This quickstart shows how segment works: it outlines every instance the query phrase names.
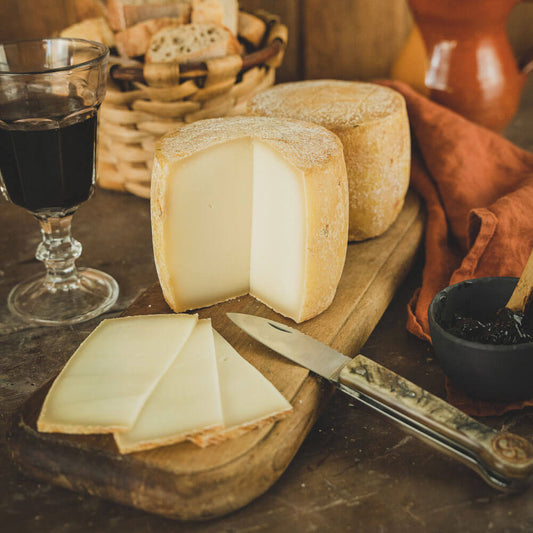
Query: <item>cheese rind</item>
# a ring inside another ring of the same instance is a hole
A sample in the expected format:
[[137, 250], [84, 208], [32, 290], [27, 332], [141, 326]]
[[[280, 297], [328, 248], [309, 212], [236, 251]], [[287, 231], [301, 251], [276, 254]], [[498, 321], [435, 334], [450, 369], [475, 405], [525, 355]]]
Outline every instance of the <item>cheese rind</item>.
[[126, 431], [132, 426], [144, 403], [191, 334], [197, 321], [197, 315], [152, 315], [104, 320], [79, 347], [54, 382], [45, 399], [37, 424], [38, 431], [88, 434]]
[[129, 453], [181, 442], [191, 436], [223, 428], [223, 419], [212, 329], [210, 319], [199, 320], [191, 335], [173, 362], [145, 402], [133, 426], [129, 431], [114, 434], [115, 441], [121, 453]]
[[224, 426], [221, 430], [208, 432], [188, 439], [202, 447], [212, 444], [218, 444], [228, 439], [237, 437], [251, 430], [284, 417], [292, 412], [292, 406], [276, 388], [252, 365], [239, 355], [233, 348], [218, 332], [213, 331], [220, 388], [221, 402]]
[[380, 235], [387, 230], [401, 210], [409, 183], [410, 169], [410, 142], [409, 125], [405, 102], [402, 95], [392, 89], [369, 83], [332, 80], [311, 80], [277, 85], [258, 94], [247, 104], [250, 115], [306, 120], [326, 127], [339, 137], [343, 145], [348, 177], [350, 209], [349, 218], [349, 240], [362, 240]]
[[[299, 322], [312, 318], [328, 307], [333, 299], [345, 260], [348, 224], [348, 200], [346, 170], [340, 140], [322, 127], [302, 122], [254, 117], [236, 117], [199, 121], [164, 136], [156, 148], [152, 179], [151, 205], [154, 254], [159, 278], [166, 301], [175, 312], [196, 308], [241, 295], [243, 290], [228, 286], [224, 280], [237, 272], [245, 293], [250, 290], [250, 280], [263, 279], [253, 284], [251, 292], [277, 311]], [[198, 265], [196, 279], [192, 267], [187, 278], [180, 263]], [[280, 299], [270, 287], [277, 283], [284, 283], [288, 290], [278, 292]], [[248, 254], [251, 267], [247, 280], [245, 262], [240, 259]], [[261, 187], [269, 194], [251, 196], [255, 187]], [[261, 230], [260, 218], [273, 227]], [[245, 245], [243, 235], [250, 231], [251, 241]], [[186, 298], [183, 293], [193, 286], [197, 286]], [[191, 253], [195, 246], [201, 253], [194, 257]], [[217, 287], [203, 291], [202, 285]], [[178, 213], [181, 208], [187, 211], [187, 216]], [[266, 266], [267, 272], [260, 272], [260, 265]], [[193, 243], [182, 248], [181, 242]], [[259, 260], [254, 260], [253, 253], [258, 253]], [[286, 257], [290, 250], [294, 259]], [[286, 270], [278, 269], [285, 262]], [[268, 263], [273, 265], [269, 274]]]

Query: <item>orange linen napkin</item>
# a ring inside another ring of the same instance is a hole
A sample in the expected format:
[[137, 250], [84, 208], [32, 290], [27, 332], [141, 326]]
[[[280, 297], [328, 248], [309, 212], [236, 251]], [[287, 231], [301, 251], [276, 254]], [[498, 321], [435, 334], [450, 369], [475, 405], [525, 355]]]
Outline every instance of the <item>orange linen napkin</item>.
[[[463, 280], [487, 276], [520, 276], [533, 246], [533, 154], [520, 149], [499, 135], [472, 123], [455, 113], [429, 100], [401, 82], [380, 82], [402, 93], [406, 100], [411, 129], [413, 148], [411, 184], [425, 201], [428, 216], [425, 241], [425, 264], [422, 283], [409, 304], [407, 330], [430, 342], [427, 312], [429, 304], [436, 293], [447, 286]], [[533, 400], [511, 404], [475, 401], [448, 383], [448, 400], [468, 413], [483, 416], [501, 414], [507, 411], [533, 405]]]

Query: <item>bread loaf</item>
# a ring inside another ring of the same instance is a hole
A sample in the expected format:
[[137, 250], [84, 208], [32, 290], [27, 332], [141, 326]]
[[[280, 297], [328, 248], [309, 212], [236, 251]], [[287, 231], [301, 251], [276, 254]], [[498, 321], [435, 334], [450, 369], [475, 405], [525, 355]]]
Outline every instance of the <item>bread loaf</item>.
[[230, 31], [220, 26], [213, 24], [187, 24], [187, 25], [167, 27], [156, 33], [152, 38], [145, 57], [146, 61], [154, 63], [161, 62], [169, 62], [186, 63], [203, 61], [232, 54], [240, 54], [240, 45]]
[[108, 0], [108, 18], [111, 28], [116, 31], [121, 31], [140, 22], [150, 19], [168, 17], [179, 18], [180, 22], [184, 24], [190, 22], [191, 8], [192, 0]]
[[328, 128], [339, 137], [343, 145], [348, 176], [350, 203], [350, 222], [349, 239], [358, 241], [378, 236], [387, 230], [401, 210], [409, 183], [410, 169], [410, 133], [405, 101], [401, 95], [391, 89], [370, 83], [329, 80], [318, 80], [277, 85], [255, 96], [249, 103], [248, 110], [253, 115], [290, 118], [310, 121]]
[[120, 55], [130, 57], [135, 57], [144, 55], [148, 49], [151, 40], [154, 35], [163, 28], [170, 26], [176, 26], [181, 24], [181, 18], [172, 18], [166, 17], [146, 20], [117, 33], [115, 37], [117, 49]]

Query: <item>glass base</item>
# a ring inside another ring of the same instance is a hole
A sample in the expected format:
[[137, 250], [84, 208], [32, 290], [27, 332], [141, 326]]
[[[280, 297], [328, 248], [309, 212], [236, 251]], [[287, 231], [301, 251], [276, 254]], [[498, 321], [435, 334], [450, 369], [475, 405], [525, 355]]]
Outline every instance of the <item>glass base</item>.
[[27, 321], [45, 325], [62, 325], [79, 323], [92, 319], [109, 310], [117, 300], [119, 292], [118, 284], [112, 277], [105, 273], [94, 269], [80, 267], [77, 271], [78, 275], [67, 283], [51, 283], [46, 274], [39, 274], [20, 283], [12, 289], [8, 297], [8, 308], [15, 315]]

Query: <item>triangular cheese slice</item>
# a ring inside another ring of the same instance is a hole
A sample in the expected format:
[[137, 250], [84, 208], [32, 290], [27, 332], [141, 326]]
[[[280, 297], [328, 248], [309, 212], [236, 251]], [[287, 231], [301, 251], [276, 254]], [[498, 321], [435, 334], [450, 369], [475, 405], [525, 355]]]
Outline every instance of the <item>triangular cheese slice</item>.
[[229, 438], [233, 438], [265, 424], [282, 418], [292, 411], [292, 406], [276, 388], [252, 365], [239, 355], [237, 351], [217, 332], [213, 330], [217, 362], [224, 426], [224, 430], [209, 432], [189, 439], [201, 447], [221, 442]]
[[115, 441], [121, 453], [127, 453], [175, 443], [185, 440], [190, 436], [223, 427], [223, 422], [213, 336], [210, 319], [199, 321], [187, 342], [146, 402], [131, 430], [125, 433], [115, 434]]
[[197, 315], [176, 315], [172, 314], [129, 317], [105, 320], [93, 331], [75, 352], [53, 384], [46, 398], [37, 423], [38, 431], [87, 434], [125, 431], [132, 427], [142, 407], [156, 385], [181, 350], [197, 323]]

